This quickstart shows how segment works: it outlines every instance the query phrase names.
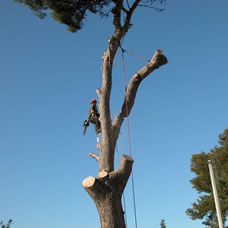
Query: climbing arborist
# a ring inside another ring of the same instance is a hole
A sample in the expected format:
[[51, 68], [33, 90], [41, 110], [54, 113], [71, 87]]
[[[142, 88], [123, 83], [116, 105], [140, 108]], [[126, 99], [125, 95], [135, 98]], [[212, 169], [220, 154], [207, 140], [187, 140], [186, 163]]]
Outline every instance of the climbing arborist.
[[89, 125], [90, 122], [94, 124], [96, 129], [96, 134], [100, 133], [101, 131], [101, 125], [99, 119], [100, 114], [98, 113], [97, 104], [96, 106], [97, 102], [96, 99], [92, 99], [90, 102], [91, 105], [89, 111], [88, 116], [88, 120], [85, 120], [83, 124], [84, 130], [83, 134], [84, 134], [86, 133], [86, 129]]

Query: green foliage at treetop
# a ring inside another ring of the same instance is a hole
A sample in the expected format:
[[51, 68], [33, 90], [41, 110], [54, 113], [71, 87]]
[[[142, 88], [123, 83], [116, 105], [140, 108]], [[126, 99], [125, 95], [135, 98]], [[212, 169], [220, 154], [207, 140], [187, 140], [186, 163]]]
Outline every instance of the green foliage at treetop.
[[213, 165], [216, 179], [216, 185], [218, 192], [224, 222], [228, 214], [228, 127], [224, 132], [224, 133], [219, 135], [219, 146], [216, 146], [207, 153], [203, 152], [196, 154], [192, 155], [191, 166], [191, 171], [195, 173], [196, 177], [190, 180], [191, 183], [200, 195], [196, 202], [192, 203], [192, 208], [187, 208], [186, 214], [194, 220], [199, 219], [203, 219], [202, 223], [208, 227], [213, 228], [218, 228], [218, 225], [216, 211], [213, 195], [208, 165], [208, 160], [212, 160], [211, 161]]
[[28, 6], [39, 18], [44, 18], [47, 14], [47, 10], [50, 10], [52, 18], [56, 20], [61, 23], [68, 25], [67, 29], [72, 32], [75, 32], [80, 29], [83, 25], [83, 21], [87, 15], [86, 14], [88, 11], [95, 14], [98, 13], [101, 15], [104, 15], [104, 7], [109, 5], [112, 1], [110, 0], [14, 0], [15, 2], [24, 4]]
[[[133, 0], [135, 1], [123, 0], [14, 0], [14, 2], [23, 4], [29, 7], [38, 17], [42, 19], [46, 17], [48, 12], [50, 12], [51, 17], [55, 20], [63, 24], [67, 25], [68, 31], [75, 32], [79, 30], [83, 27], [83, 22], [87, 16], [88, 13], [99, 14], [101, 17], [108, 16], [111, 11], [116, 7], [120, 7], [121, 13], [126, 14], [123, 18], [133, 9], [131, 8], [136, 2], [138, 6], [151, 8], [161, 12], [165, 9], [163, 9], [152, 6], [152, 4], [157, 2], [162, 5], [167, 0]], [[138, 3], [144, 3], [141, 5]]]

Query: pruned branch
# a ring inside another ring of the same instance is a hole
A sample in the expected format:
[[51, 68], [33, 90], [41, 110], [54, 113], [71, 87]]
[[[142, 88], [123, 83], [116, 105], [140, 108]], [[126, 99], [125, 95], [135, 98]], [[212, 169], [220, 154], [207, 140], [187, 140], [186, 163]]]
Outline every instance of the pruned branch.
[[96, 160], [99, 161], [100, 157], [99, 155], [91, 152], [90, 151], [89, 156], [90, 156]]
[[111, 126], [110, 103], [110, 98], [112, 83], [112, 67], [113, 57], [111, 54], [110, 50], [108, 49], [105, 54], [104, 59], [102, 70], [102, 85], [101, 89], [97, 90], [99, 98], [99, 103], [100, 117], [102, 136], [101, 142], [101, 146], [99, 147], [100, 153], [99, 166], [99, 170], [103, 170], [112, 171], [114, 168], [114, 158], [112, 154], [110, 154], [110, 149], [112, 146], [112, 133]]
[[[136, 73], [135, 74], [130, 81], [125, 95], [125, 99], [123, 103], [122, 108], [118, 116], [116, 116], [113, 122], [113, 136], [114, 144], [118, 138], [121, 126], [125, 117], [127, 117], [130, 113], [134, 104], [135, 99], [138, 88], [141, 83], [148, 75], [161, 66], [168, 63], [168, 62], [167, 58], [163, 55], [161, 50], [160, 49], [155, 52], [155, 53], [150, 62], [147, 64]], [[126, 109], [127, 106], [127, 111]]]
[[127, 155], [122, 155], [119, 167], [118, 169], [110, 173], [105, 170], [100, 171], [98, 174], [98, 178], [97, 178], [90, 176], [84, 179], [82, 183], [82, 184], [85, 189], [93, 199], [99, 199], [103, 197], [108, 193], [114, 190], [114, 189], [118, 189], [118, 193], [123, 191], [125, 187], [131, 172], [133, 163], [134, 161], [132, 158]]
[[84, 188], [92, 198], [96, 200], [97, 199], [101, 198], [110, 191], [109, 187], [107, 186], [101, 181], [94, 177], [90, 176], [83, 180], [82, 185]]
[[109, 173], [107, 171], [103, 170], [98, 173], [98, 178], [104, 182], [109, 178]]
[[134, 161], [130, 156], [126, 155], [122, 155], [119, 167], [118, 169], [110, 173], [109, 172], [109, 177], [113, 184], [112, 185], [116, 187], [121, 192], [123, 191], [125, 187], [129, 177], [132, 170], [132, 166]]
[[[121, 28], [121, 10], [123, 10], [123, 0], [112, 0], [116, 4], [112, 11], [114, 17], [113, 22], [115, 29], [113, 36], [109, 40], [109, 47], [105, 52], [103, 57], [102, 76], [102, 85], [101, 89], [98, 89], [97, 92], [99, 98], [99, 102], [100, 118], [102, 135], [101, 142], [99, 149], [100, 153], [99, 160], [99, 171], [104, 170], [111, 173], [114, 169], [114, 161], [115, 145], [118, 138], [123, 119], [129, 115], [133, 106], [138, 87], [143, 79], [156, 69], [162, 65], [167, 63], [167, 58], [158, 51], [155, 53], [150, 63], [145, 66], [134, 75], [129, 84], [126, 93], [125, 100], [119, 115], [115, 119], [113, 123], [112, 123], [110, 111], [110, 97], [112, 85], [112, 72], [113, 62], [120, 43], [121, 38], [125, 35], [129, 28], [131, 24], [130, 23], [133, 13], [141, 1], [142, 0], [135, 0], [134, 2], [128, 11], [123, 11], [127, 14], [123, 25]], [[126, 105], [128, 109], [128, 114], [126, 111]]]
[[113, 23], [115, 28], [115, 32], [109, 41], [109, 47], [105, 52], [103, 58], [102, 56], [103, 61], [102, 72], [102, 85], [101, 89], [97, 90], [99, 98], [99, 102], [100, 118], [102, 135], [101, 144], [102, 146], [100, 152], [99, 167], [99, 171], [104, 170], [110, 172], [114, 170], [114, 156], [115, 142], [112, 135], [113, 133], [112, 128], [112, 124], [110, 110], [110, 97], [112, 85], [112, 68], [114, 59], [120, 43], [121, 38], [125, 35], [130, 25], [131, 17], [134, 11], [141, 0], [136, 0], [126, 14], [125, 22], [123, 27], [121, 27], [121, 11], [123, 7], [123, 0], [113, 0], [115, 7], [111, 10], [114, 16]]

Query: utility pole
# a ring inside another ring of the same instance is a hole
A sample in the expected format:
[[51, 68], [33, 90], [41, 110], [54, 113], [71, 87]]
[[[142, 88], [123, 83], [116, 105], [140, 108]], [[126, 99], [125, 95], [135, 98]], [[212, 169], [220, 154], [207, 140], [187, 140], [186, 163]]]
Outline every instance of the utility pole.
[[208, 163], [210, 175], [212, 186], [214, 198], [217, 214], [219, 226], [219, 228], [224, 228], [223, 226], [223, 222], [221, 212], [219, 200], [217, 190], [215, 181], [215, 177], [213, 167], [211, 163], [211, 160], [208, 160]]

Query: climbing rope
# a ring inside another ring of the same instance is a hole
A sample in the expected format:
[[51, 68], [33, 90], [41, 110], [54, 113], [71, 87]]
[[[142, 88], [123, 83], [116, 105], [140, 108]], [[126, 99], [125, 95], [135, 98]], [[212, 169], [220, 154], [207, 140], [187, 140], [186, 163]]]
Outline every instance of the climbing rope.
[[[121, 49], [122, 53], [123, 74], [124, 85], [125, 95], [125, 105], [127, 120], [128, 135], [129, 153], [130, 157], [132, 157], [131, 141], [130, 132], [130, 124], [128, 114], [129, 116], [128, 104], [127, 106], [126, 95], [127, 90], [126, 81], [126, 76], [125, 67], [124, 54], [125, 52], [131, 55], [148, 62], [150, 62], [152, 61], [141, 56], [127, 50], [122, 48], [121, 44], [123, 43], [123, 39], [126, 37], [124, 36], [119, 44], [119, 48]], [[137, 228], [137, 220], [136, 205], [136, 201], [134, 184], [134, 180], [133, 169], [132, 170], [131, 180], [132, 182], [132, 192], [134, 209], [134, 213], [135, 227]], [[127, 214], [126, 210], [125, 197], [123, 192], [123, 208], [125, 213], [124, 216], [126, 226], [127, 228]], [[116, 146], [116, 150], [118, 157], [118, 162], [119, 160], [119, 156], [118, 149]], [[115, 63], [115, 58], [114, 61]], [[118, 50], [117, 51], [118, 53]]]
[[[123, 53], [125, 52], [131, 55], [143, 60], [147, 62], [151, 62], [152, 61], [146, 58], [136, 54], [133, 52], [131, 52], [123, 48], [122, 45], [123, 42], [126, 34], [125, 34], [122, 39], [119, 43], [119, 48], [120, 48], [122, 52], [122, 57], [123, 65], [124, 67], [124, 62]], [[123, 70], [125, 71], [125, 69]], [[125, 72], [123, 73], [125, 74]], [[126, 88], [126, 85], [125, 86]]]
[[146, 58], [136, 54], [127, 50], [122, 48], [123, 47], [120, 47], [122, 51], [122, 53], [125, 52], [131, 55], [143, 60], [149, 62], [150, 62], [152, 61]]
[[[122, 56], [123, 72], [124, 85], [125, 95], [125, 104], [127, 120], [128, 136], [129, 152], [131, 158], [132, 156], [131, 142], [130, 131], [130, 124], [128, 115], [129, 113], [126, 97], [127, 88], [126, 84], [126, 80], [125, 65], [124, 56], [124, 52], [126, 52], [126, 50], [125, 50], [120, 47], [122, 51]], [[134, 208], [135, 227], [137, 228], [137, 222], [136, 205], [135, 194], [134, 185], [134, 181], [133, 170], [132, 168], [132, 173], [131, 177], [132, 183], [133, 202]]]

